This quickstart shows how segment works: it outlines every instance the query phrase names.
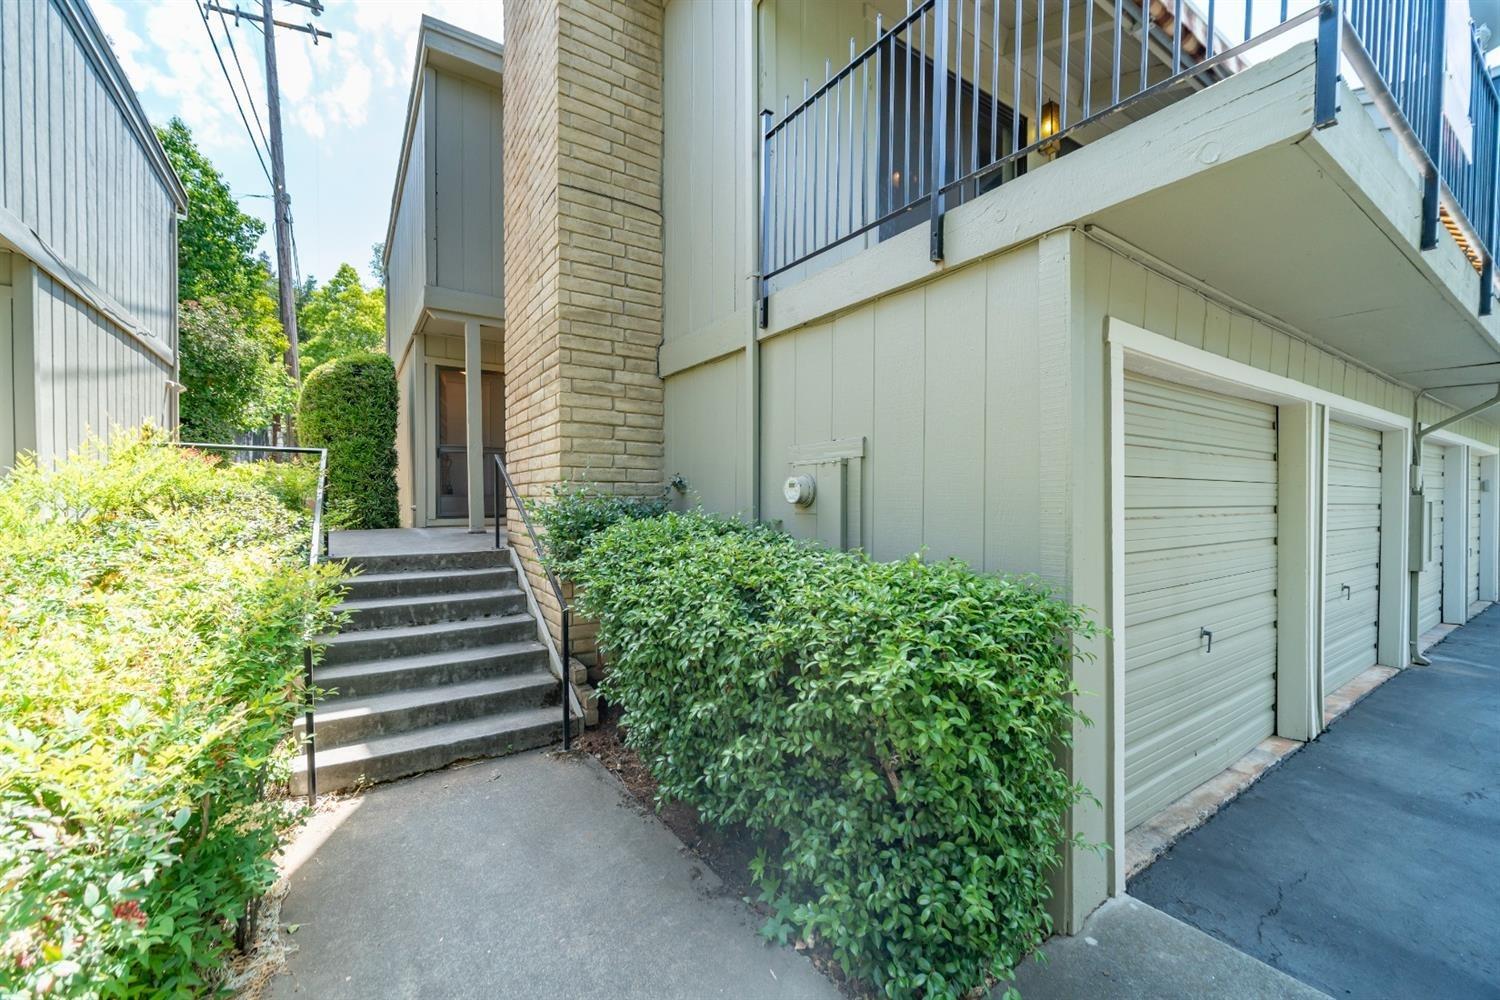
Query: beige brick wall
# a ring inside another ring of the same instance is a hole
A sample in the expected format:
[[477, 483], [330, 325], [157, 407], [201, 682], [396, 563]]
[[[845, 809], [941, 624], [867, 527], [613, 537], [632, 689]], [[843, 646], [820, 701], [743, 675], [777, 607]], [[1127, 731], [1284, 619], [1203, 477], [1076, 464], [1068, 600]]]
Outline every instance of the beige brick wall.
[[[662, 244], [661, 199], [662, 111], [661, 80], [662, 9], [659, 0], [505, 0], [506, 50], [504, 113], [507, 462], [520, 489], [529, 499], [561, 481], [586, 482], [623, 493], [652, 494], [663, 488], [663, 388], [656, 366], [662, 326]], [[509, 531], [556, 634], [557, 613], [518, 518], [510, 517]]]

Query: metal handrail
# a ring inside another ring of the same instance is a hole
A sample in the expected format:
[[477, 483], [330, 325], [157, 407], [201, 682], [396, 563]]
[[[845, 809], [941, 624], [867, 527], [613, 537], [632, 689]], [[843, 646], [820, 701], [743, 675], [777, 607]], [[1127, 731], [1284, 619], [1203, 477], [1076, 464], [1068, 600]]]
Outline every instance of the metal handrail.
[[[254, 445], [173, 441], [173, 445], [178, 447], [218, 451], [245, 451], [290, 454], [316, 454], [319, 458], [319, 469], [314, 505], [308, 565], [313, 568], [321, 561], [324, 544], [322, 526], [327, 474], [328, 452], [326, 448], [317, 448], [292, 446]], [[307, 778], [307, 794], [309, 805], [315, 805], [317, 796], [315, 736], [313, 694], [314, 688], [312, 643], [304, 645], [304, 681], [308, 700], [305, 714]]]
[[563, 730], [563, 751], [571, 751], [571, 694], [568, 676], [570, 665], [570, 631], [571, 609], [558, 578], [542, 559], [542, 545], [530, 518], [525, 504], [499, 454], [493, 456], [496, 479], [494, 493], [496, 498], [495, 545], [497, 550], [503, 548], [501, 526], [504, 519], [499, 515], [503, 509], [500, 483], [503, 482], [520, 515], [549, 586], [560, 609], [561, 619], [560, 678]]
[[[907, 14], [887, 27], [877, 14], [870, 44], [849, 40], [848, 61], [840, 67], [826, 60], [822, 85], [803, 80], [801, 101], [784, 98], [780, 114], [760, 112], [758, 322], [766, 326], [771, 280], [849, 242], [907, 227], [900, 216], [930, 216], [932, 260], [942, 260], [944, 211], [1019, 171], [1032, 153], [1062, 151], [1076, 133], [1177, 87], [1208, 85], [1245, 68], [1250, 51], [1295, 28], [1316, 20], [1317, 55], [1314, 127], [1335, 124], [1340, 52], [1347, 48], [1369, 90], [1387, 99], [1381, 103], [1424, 174], [1422, 249], [1436, 245], [1440, 197], [1477, 252], [1482, 270], [1480, 314], [1489, 313], [1495, 243], [1500, 240], [1500, 93], [1488, 75], [1483, 52], [1473, 39], [1472, 157], [1464, 153], [1442, 121], [1443, 0], [1320, 0], [1294, 14], [1287, 3], [1245, 3], [1242, 34], [1218, 16], [1219, 0], [1168, 0], [1160, 8], [1144, 0], [1092, 0], [1084, 6], [1082, 44], [1075, 42], [1067, 3], [1055, 27], [1043, 4], [1027, 19], [1021, 0], [907, 0]], [[1082, 57], [1083, 85], [1070, 102], [1069, 54]], [[1055, 50], [1061, 72], [1050, 72], [1044, 53]], [[1023, 114], [1029, 116], [1037, 134], [1024, 137]], [[1113, 15], [1095, 20], [1095, 8]]]

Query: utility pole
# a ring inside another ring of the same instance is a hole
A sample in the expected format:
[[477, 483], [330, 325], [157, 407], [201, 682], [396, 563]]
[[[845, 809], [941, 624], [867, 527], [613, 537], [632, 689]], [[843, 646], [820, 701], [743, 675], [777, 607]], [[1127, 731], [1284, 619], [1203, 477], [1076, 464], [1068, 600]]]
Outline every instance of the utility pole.
[[276, 34], [272, 11], [272, 0], [261, 0], [265, 56], [265, 69], [270, 150], [273, 182], [274, 227], [277, 258], [279, 310], [287, 342], [285, 357], [287, 371], [294, 385], [300, 385], [299, 340], [297, 326], [290, 220], [290, 199], [286, 189], [276, 52]]
[[[273, 197], [274, 238], [276, 244], [279, 314], [287, 340], [287, 347], [284, 358], [287, 372], [294, 385], [300, 385], [299, 338], [297, 324], [290, 205], [285, 176], [276, 48], [276, 27], [308, 33], [316, 45], [320, 38], [332, 38], [331, 33], [318, 28], [310, 21], [304, 25], [278, 20], [273, 17], [272, 0], [260, 0], [261, 12], [257, 14], [241, 9], [237, 3], [231, 8], [212, 2], [205, 3], [206, 9], [233, 16], [237, 27], [242, 19], [257, 22], [264, 37], [266, 94]], [[316, 16], [324, 11], [320, 0], [286, 0], [290, 3], [307, 8]], [[294, 431], [288, 414], [286, 430], [287, 441], [294, 441]]]

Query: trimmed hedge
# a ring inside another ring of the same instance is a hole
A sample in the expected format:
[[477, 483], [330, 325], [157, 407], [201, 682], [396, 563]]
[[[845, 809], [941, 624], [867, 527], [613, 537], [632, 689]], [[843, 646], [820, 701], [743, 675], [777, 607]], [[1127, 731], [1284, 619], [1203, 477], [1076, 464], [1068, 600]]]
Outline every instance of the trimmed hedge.
[[1076, 723], [1068, 636], [1094, 632], [1084, 614], [1029, 581], [979, 574], [955, 561], [877, 563], [861, 555], [807, 546], [769, 529], [690, 513], [622, 521], [593, 537], [561, 570], [581, 586], [580, 609], [599, 621], [599, 642], [611, 662], [601, 691], [625, 710], [626, 740], [649, 765], [664, 799], [688, 802], [710, 823], [745, 825], [767, 840], [751, 871], [772, 913], [763, 933], [783, 941], [795, 937], [827, 943], [845, 970], [895, 997], [958, 995], [1008, 971], [1049, 933], [1047, 877], [1065, 845], [1064, 814], [1087, 793], [1058, 768], [1056, 753]]
[[395, 528], [399, 523], [395, 446], [399, 397], [394, 366], [387, 355], [370, 353], [334, 359], [313, 370], [304, 380], [299, 406], [298, 429], [300, 444], [329, 449], [329, 465], [327, 505], [331, 525], [348, 529]]
[[273, 853], [297, 811], [263, 797], [267, 784], [284, 779], [305, 640], [333, 624], [337, 569], [306, 566], [309, 525], [305, 507], [290, 509], [281, 498], [302, 500], [296, 477], [276, 468], [274, 492], [260, 485], [256, 469], [219, 467], [219, 459], [121, 435], [105, 455], [96, 443], [49, 473], [24, 459], [0, 485], [0, 960], [0, 996], [181, 997], [211, 992], [232, 939], [232, 921], [275, 880]]
[[621, 521], [658, 517], [667, 512], [669, 505], [665, 497], [637, 497], [612, 494], [587, 485], [572, 485], [564, 483], [552, 486], [549, 497], [532, 508], [538, 522], [544, 529], [543, 554], [550, 565], [565, 565], [578, 557], [592, 536]]

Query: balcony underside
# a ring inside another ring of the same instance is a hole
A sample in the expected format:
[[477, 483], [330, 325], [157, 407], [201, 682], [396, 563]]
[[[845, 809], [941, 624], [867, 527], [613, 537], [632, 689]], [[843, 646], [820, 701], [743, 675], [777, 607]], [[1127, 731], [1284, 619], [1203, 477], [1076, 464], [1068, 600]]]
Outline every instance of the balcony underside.
[[1345, 90], [1338, 124], [1192, 174], [1172, 184], [1092, 214], [1085, 219], [1231, 296], [1268, 313], [1323, 344], [1454, 406], [1465, 407], [1494, 395], [1491, 385], [1439, 388], [1500, 377], [1500, 348], [1495, 317], [1479, 317], [1480, 278], [1446, 231], [1433, 251], [1418, 250], [1422, 190], [1416, 170], [1372, 123], [1353, 94]]

